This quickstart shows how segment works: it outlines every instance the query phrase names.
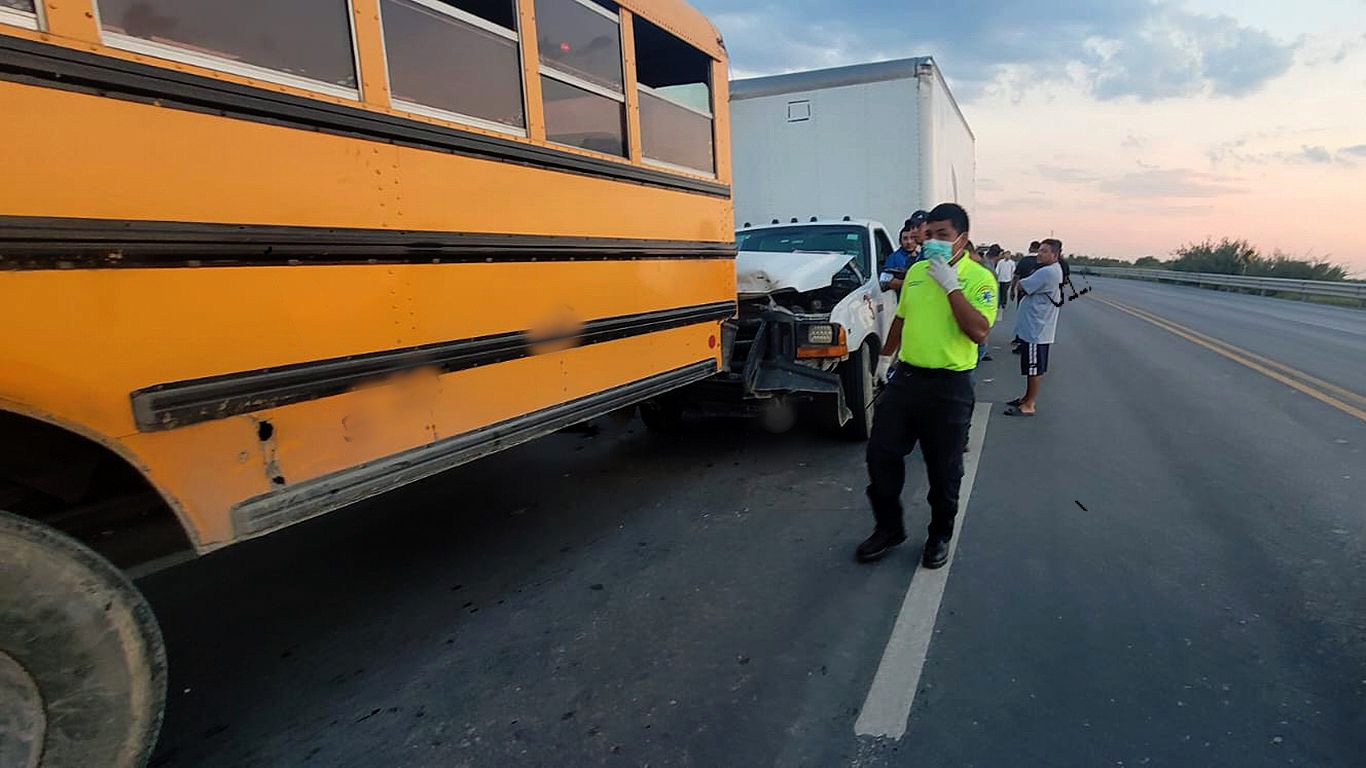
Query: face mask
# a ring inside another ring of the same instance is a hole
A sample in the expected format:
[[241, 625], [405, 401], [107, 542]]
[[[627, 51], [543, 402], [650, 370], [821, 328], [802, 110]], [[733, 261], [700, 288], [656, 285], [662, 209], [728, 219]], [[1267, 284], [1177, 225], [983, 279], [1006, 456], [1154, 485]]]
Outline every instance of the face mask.
[[951, 261], [953, 254], [953, 247], [951, 243], [947, 241], [937, 240], [932, 239], [925, 242], [923, 246], [925, 256], [930, 259], [946, 262]]

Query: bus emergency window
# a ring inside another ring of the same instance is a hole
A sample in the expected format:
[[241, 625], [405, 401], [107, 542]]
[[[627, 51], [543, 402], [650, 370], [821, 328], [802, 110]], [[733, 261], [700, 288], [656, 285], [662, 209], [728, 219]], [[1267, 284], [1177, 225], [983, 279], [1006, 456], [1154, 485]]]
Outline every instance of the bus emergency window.
[[35, 6], [33, 0], [0, 0], [0, 9], [8, 8], [25, 12], [31, 14], [35, 14]]
[[447, 3], [436, 0], [381, 0], [382, 21], [392, 95], [398, 107], [412, 110], [426, 107], [452, 114], [453, 119], [468, 117], [522, 129], [525, 122], [517, 32], [501, 23], [515, 25], [512, 1]]
[[626, 156], [624, 109], [622, 103], [543, 75], [542, 88], [548, 140], [558, 143], [618, 156]]
[[641, 123], [641, 142], [645, 159], [711, 174], [715, 173], [715, 154], [711, 105], [711, 58], [637, 15], [634, 19], [634, 26]]
[[[176, 59], [176, 50], [215, 58], [229, 65], [236, 62], [322, 83], [354, 90], [357, 85], [347, 0], [234, 0], [99, 0], [98, 9], [103, 31], [170, 48], [164, 57]], [[162, 52], [133, 49], [156, 56]]]

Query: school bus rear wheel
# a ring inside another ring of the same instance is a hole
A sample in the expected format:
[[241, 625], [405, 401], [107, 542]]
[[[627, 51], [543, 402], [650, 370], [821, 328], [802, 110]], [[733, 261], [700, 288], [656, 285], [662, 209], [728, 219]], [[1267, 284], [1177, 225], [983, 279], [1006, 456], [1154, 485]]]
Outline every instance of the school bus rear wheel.
[[161, 635], [149, 606], [126, 576], [98, 554], [64, 534], [33, 521], [0, 511], [0, 768], [62, 768], [82, 766], [137, 768], [146, 764], [155, 743], [165, 702], [166, 664]]

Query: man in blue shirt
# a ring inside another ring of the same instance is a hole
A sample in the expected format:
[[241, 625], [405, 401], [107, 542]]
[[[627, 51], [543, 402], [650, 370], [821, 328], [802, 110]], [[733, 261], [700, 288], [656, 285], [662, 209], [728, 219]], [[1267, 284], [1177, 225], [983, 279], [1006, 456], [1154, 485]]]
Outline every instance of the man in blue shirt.
[[908, 268], [923, 258], [922, 246], [924, 242], [927, 228], [928, 212], [918, 209], [906, 222], [900, 233], [900, 247], [887, 258], [883, 266], [880, 280], [883, 290], [899, 291], [902, 286], [905, 273]]

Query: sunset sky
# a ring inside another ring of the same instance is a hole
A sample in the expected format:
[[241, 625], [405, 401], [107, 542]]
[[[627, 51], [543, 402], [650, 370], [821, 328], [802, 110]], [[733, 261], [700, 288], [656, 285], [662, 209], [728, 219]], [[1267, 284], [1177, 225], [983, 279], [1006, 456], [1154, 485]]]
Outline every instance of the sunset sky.
[[1227, 236], [1249, 239], [1266, 253], [1278, 249], [1299, 257], [1328, 257], [1366, 278], [1366, 0], [1221, 0], [1140, 0], [1001, 2], [970, 0], [948, 3], [901, 0], [694, 0], [725, 35], [735, 78], [929, 54], [939, 62], [977, 137], [977, 204], [973, 224], [974, 239], [1020, 250], [1029, 240], [1054, 231], [1070, 252], [1125, 258], [1164, 256], [1183, 243]]

